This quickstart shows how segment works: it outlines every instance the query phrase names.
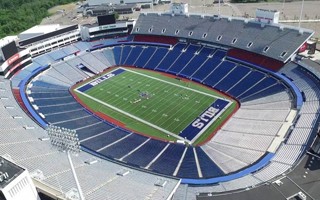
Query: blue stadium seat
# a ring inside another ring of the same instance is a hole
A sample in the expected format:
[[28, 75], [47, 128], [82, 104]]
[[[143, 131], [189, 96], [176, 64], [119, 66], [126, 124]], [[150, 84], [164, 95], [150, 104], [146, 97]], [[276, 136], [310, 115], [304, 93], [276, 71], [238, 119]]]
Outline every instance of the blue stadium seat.
[[167, 71], [170, 67], [182, 53], [182, 50], [185, 46], [185, 44], [181, 44], [179, 43], [171, 50], [169, 50], [169, 52], [163, 59], [155, 69], [161, 71]]
[[47, 98], [39, 99], [35, 99], [34, 101], [37, 106], [45, 106], [61, 104], [65, 104], [73, 102], [75, 102], [75, 100], [70, 94], [69, 96], [60, 98], [53, 98], [49, 99]]
[[216, 49], [212, 47], [203, 47], [199, 53], [199, 55], [202, 54], [200, 55], [208, 56], [214, 53], [217, 49]]
[[116, 158], [119, 159], [127, 154], [136, 148], [140, 145], [147, 140], [147, 138], [143, 136], [136, 134], [131, 134], [131, 135], [124, 139], [101, 151], [100, 153], [108, 157]]
[[180, 72], [189, 62], [193, 57], [194, 55], [195, 57], [195, 53], [200, 47], [201, 46], [189, 45], [186, 50], [185, 52], [181, 53], [180, 57], [176, 60], [168, 70], [168, 72], [170, 72], [176, 74]]
[[132, 47], [132, 49], [129, 55], [125, 61], [123, 63], [124, 65], [128, 65], [132, 66], [140, 55], [143, 49], [141, 46], [135, 46], [137, 47]]
[[162, 174], [172, 175], [178, 164], [180, 160], [185, 147], [184, 145], [174, 144], [170, 144], [169, 146], [157, 160], [151, 165], [150, 169], [151, 169], [154, 171], [164, 173]]
[[77, 130], [77, 135], [78, 133], [79, 140], [88, 139], [88, 138], [96, 135], [105, 133], [113, 130], [116, 128], [107, 123], [102, 121], [101, 123], [97, 124], [93, 125], [95, 126], [90, 126]]
[[128, 134], [129, 133], [122, 130], [116, 129], [113, 130], [92, 138], [81, 143], [83, 145], [90, 149], [94, 150], [98, 150], [101, 148], [105, 147], [110, 144], [122, 138]]
[[134, 64], [136, 66], [141, 67], [141, 68], [145, 66], [145, 65], [155, 52], [156, 51], [156, 47], [149, 46], [149, 47], [143, 49], [142, 53], [139, 57]]
[[227, 61], [223, 61], [215, 70], [216, 71], [211, 72], [211, 74], [206, 78], [203, 81], [206, 85], [213, 86], [217, 83], [223, 78], [231, 71], [235, 68], [235, 64], [231, 62]]
[[234, 97], [236, 97], [240, 95], [245, 92], [248, 88], [248, 86], [251, 86], [255, 84], [259, 81], [265, 77], [265, 74], [261, 72], [257, 71], [251, 71], [246, 77], [239, 82], [233, 87], [227, 91], [228, 93]]
[[122, 64], [120, 62], [121, 57], [122, 47], [120, 46], [116, 46], [113, 48], [113, 52], [116, 66], [117, 65], [118, 65]]
[[46, 82], [38, 80], [33, 82], [32, 81], [33, 87], [40, 87], [44, 88], [44, 90], [47, 88], [53, 88], [55, 90], [64, 89], [68, 89], [67, 87], [53, 84]]
[[37, 112], [49, 114], [51, 113], [64, 112], [70, 110], [74, 110], [83, 108], [80, 104], [76, 103], [73, 104], [59, 105], [47, 107], [39, 107], [39, 111]]
[[246, 98], [241, 99], [241, 102], [251, 101], [252, 100], [265, 97], [271, 95], [276, 94], [280, 92], [282, 92], [286, 90], [286, 88], [283, 84], [277, 83], [278, 84], [273, 84], [273, 85], [257, 93]]
[[214, 53], [214, 57], [221, 59], [223, 59], [226, 55], [227, 52], [224, 50], [219, 49]]
[[189, 147], [186, 152], [185, 156], [182, 162], [178, 172], [177, 175], [177, 177], [182, 178], [192, 178], [199, 177], [197, 167], [193, 150], [195, 148]]
[[220, 59], [221, 58], [213, 57], [211, 58], [209, 58], [201, 67], [196, 70], [194, 74], [192, 74], [192, 78], [197, 80], [200, 81], [201, 81], [212, 71], [222, 62]]
[[[70, 94], [68, 90], [63, 90], [65, 91], [56, 91], [48, 93], [49, 92], [42, 93], [32, 92], [32, 93], [27, 96], [30, 96], [34, 98], [34, 99], [47, 98], [54, 98], [65, 97], [70, 96]], [[33, 91], [32, 88], [31, 91]]]
[[153, 55], [145, 65], [144, 68], [151, 69], [155, 69], [155, 68], [163, 58], [168, 52], [168, 49], [167, 48], [163, 48], [159, 47]]
[[220, 176], [224, 175], [224, 172], [214, 163], [202, 149], [201, 147], [197, 147], [196, 149], [197, 155], [199, 162], [199, 163], [203, 177], [203, 178], [207, 178]]
[[86, 116], [88, 117], [78, 119], [74, 119], [70, 121], [61, 122], [56, 124], [57, 126], [66, 128], [71, 129], [76, 129], [98, 123], [100, 120], [95, 117], [91, 115]]
[[75, 110], [73, 111], [63, 112], [59, 112], [55, 114], [55, 113], [50, 115], [46, 115], [46, 120], [52, 123], [54, 123], [69, 120], [71, 119], [84, 117], [88, 115], [88, 113], [86, 111], [82, 110]]
[[250, 69], [247, 67], [246, 67], [239, 65], [229, 74], [214, 87], [217, 89], [223, 91], [227, 91], [234, 85], [242, 78], [248, 73], [250, 72]]
[[145, 167], [160, 153], [167, 144], [168, 143], [156, 140], [154, 140], [152, 139], [146, 143], [136, 151], [132, 154], [125, 158], [124, 161], [138, 166]]
[[203, 47], [205, 48], [202, 48], [199, 54], [194, 56], [193, 58], [183, 70], [179, 72], [180, 75], [184, 77], [189, 77], [199, 68], [205, 63], [208, 58], [209, 60], [208, 56], [216, 50], [214, 49], [209, 48]]
[[259, 92], [263, 90], [272, 85], [277, 83], [277, 80], [271, 77], [265, 77], [264, 79], [259, 82], [247, 91], [241, 95], [237, 97], [239, 98], [237, 99], [241, 99], [240, 100], [247, 97], [251, 95]]
[[132, 47], [127, 45], [125, 45], [122, 49], [121, 56], [119, 64], [121, 65], [124, 64], [125, 61], [129, 55], [129, 54], [132, 49]]

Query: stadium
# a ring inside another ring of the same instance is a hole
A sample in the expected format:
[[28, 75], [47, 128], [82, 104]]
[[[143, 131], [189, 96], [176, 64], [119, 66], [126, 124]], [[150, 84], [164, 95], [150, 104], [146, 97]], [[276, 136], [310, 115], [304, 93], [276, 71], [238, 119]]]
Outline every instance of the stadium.
[[[117, 23], [98, 17], [99, 24], [94, 26], [73, 25], [16, 42], [11, 42], [1, 49], [5, 61], [1, 64], [0, 89], [1, 118], [0, 135], [0, 155], [7, 160], [27, 170], [39, 194], [52, 199], [319, 199], [318, 183], [319, 157], [320, 66], [298, 55], [304, 51], [315, 31], [277, 23], [277, 11], [258, 9], [254, 19], [216, 15], [187, 13], [187, 4], [172, 4], [171, 12], [157, 13], [141, 13], [137, 20]], [[0, 185], [16, 176], [10, 172], [8, 177], [0, 181]], [[12, 198], [23, 188], [9, 192]], [[64, 146], [61, 151], [52, 146]], [[3, 191], [0, 196], [6, 198]]]

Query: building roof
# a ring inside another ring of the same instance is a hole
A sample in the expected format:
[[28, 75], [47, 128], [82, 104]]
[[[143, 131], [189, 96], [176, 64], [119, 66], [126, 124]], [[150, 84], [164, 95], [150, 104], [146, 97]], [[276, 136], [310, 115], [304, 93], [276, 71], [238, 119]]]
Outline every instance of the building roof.
[[136, 7], [136, 4], [132, 3], [134, 4], [126, 4], [114, 5], [114, 9], [117, 10], [122, 10], [125, 9], [123, 10], [128, 9], [132, 9]]
[[19, 37], [15, 36], [7, 36], [7, 37], [0, 39], [0, 48], [17, 39]]
[[4, 188], [7, 185], [16, 177], [21, 174], [24, 170], [24, 169], [15, 164], [8, 160], [0, 156], [0, 189]]
[[20, 32], [20, 36], [22, 34], [31, 34], [40, 33], [44, 34], [58, 30], [62, 28], [60, 25], [61, 24], [50, 24], [48, 25], [37, 25], [30, 28], [26, 30], [21, 33]]

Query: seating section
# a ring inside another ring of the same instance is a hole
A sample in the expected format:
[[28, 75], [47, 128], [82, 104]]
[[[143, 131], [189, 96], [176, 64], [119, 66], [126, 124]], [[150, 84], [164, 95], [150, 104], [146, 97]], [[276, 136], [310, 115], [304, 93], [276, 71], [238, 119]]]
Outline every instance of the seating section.
[[[278, 83], [275, 78], [262, 72], [226, 59], [226, 51], [219, 49], [184, 43], [177, 43], [170, 49], [164, 47], [133, 45], [121, 45], [90, 52], [80, 53], [77, 57], [55, 64], [36, 80], [31, 82], [30, 92], [29, 96], [34, 98], [33, 105], [36, 105], [47, 121], [55, 125], [77, 130], [81, 142], [85, 147], [109, 158], [115, 159], [157, 172], [172, 176], [176, 176], [184, 178], [203, 177], [215, 177], [238, 170], [253, 163], [260, 158], [267, 149], [286, 117], [291, 107], [284, 103], [290, 103], [290, 94], [286, 92], [286, 87]], [[79, 69], [79, 65], [85, 66], [93, 72], [98, 73], [113, 65], [126, 65], [168, 72], [193, 79], [207, 85], [226, 92], [236, 97], [246, 105], [245, 109], [240, 109], [222, 129], [213, 140], [202, 147], [196, 148], [173, 144], [169, 144], [122, 130], [106, 122], [101, 121], [76, 102], [74, 98], [69, 95], [68, 88], [79, 81], [91, 76]], [[278, 109], [266, 109], [261, 112], [252, 101], [259, 101], [256, 99], [264, 99], [264, 103], [275, 104], [280, 97], [283, 103], [278, 105]], [[275, 111], [279, 113], [275, 119], [273, 115]], [[241, 132], [237, 131], [239, 126], [243, 127]], [[240, 154], [248, 155], [237, 159]], [[253, 85], [248, 89], [247, 84]]]
[[46, 55], [50, 56], [53, 60], [58, 61], [56, 60], [60, 60], [67, 56], [67, 54], [61, 49], [57, 49], [59, 50], [56, 50], [47, 54]]
[[[89, 53], [86, 53], [79, 56], [81, 59], [80, 63], [85, 65], [85, 66], [90, 68], [93, 71], [97, 73], [99, 73], [101, 72], [108, 67], [111, 66], [110, 63], [106, 62], [105, 63], [106, 59], [102, 56], [97, 56], [93, 54]], [[104, 58], [105, 59], [100, 59], [100, 58]]]
[[154, 170], [154, 171], [168, 175], [172, 175], [174, 172], [181, 158], [182, 154], [186, 147], [183, 145], [174, 145], [170, 144], [160, 156], [150, 167], [150, 169]]
[[[176, 175], [183, 177], [190, 177], [194, 176], [199, 177], [199, 173], [212, 176], [221, 175], [221, 171], [208, 157], [202, 156], [198, 158], [198, 163], [204, 163], [203, 170], [210, 170], [205, 166], [210, 166], [220, 173], [212, 173], [202, 172], [201, 168], [197, 169], [195, 162], [191, 162], [190, 159], [195, 161], [195, 156], [193, 148], [186, 148], [187, 156], [182, 158], [185, 147], [181, 145], [171, 144], [169, 149], [166, 143], [138, 135], [116, 128], [107, 122], [103, 122], [94, 116], [79, 104], [69, 93], [68, 88], [76, 82], [83, 78], [74, 67], [74, 61], [67, 63], [60, 63], [52, 67], [36, 79], [31, 81], [29, 89], [30, 91], [29, 96], [33, 98], [32, 104], [38, 108], [38, 112], [44, 116], [46, 121], [52, 124], [63, 127], [76, 130], [82, 144], [87, 148], [95, 151], [109, 158], [121, 159], [135, 166], [143, 167], [147, 167], [151, 170], [164, 173], [171, 176]], [[162, 171], [167, 163], [171, 163], [171, 168], [163, 172]], [[186, 169], [192, 169], [195, 171], [191, 174], [187, 173]], [[60, 79], [68, 78], [69, 81], [61, 82]], [[180, 158], [182, 163], [179, 165]]]
[[[217, 44], [223, 46], [229, 46], [240, 49], [262, 55], [259, 58], [269, 57], [282, 62], [287, 61], [292, 54], [307, 40], [312, 36], [313, 32], [311, 31], [305, 31], [299, 35], [299, 30], [289, 27], [285, 27], [279, 31], [279, 25], [266, 24], [268, 25], [261, 27], [261, 25], [253, 20], [235, 18], [223, 16], [201, 15], [191, 14], [186, 17], [184, 14], [174, 15], [170, 13], [141, 13], [132, 32], [135, 37], [142, 37], [146, 35], [154, 36], [175, 37], [183, 38], [189, 40], [193, 40]], [[273, 62], [271, 65], [266, 66], [271, 69], [279, 69], [278, 64], [280, 62]], [[265, 64], [266, 62], [270, 62], [271, 59], [257, 59], [260, 61], [255, 64]], [[269, 47], [269, 51], [264, 51], [264, 47]], [[281, 53], [286, 52], [285, 55]]]
[[[166, 72], [183, 76], [197, 81], [225, 92], [241, 101], [244, 99], [247, 101], [280, 92], [286, 90], [286, 86], [277, 82], [277, 80], [271, 76], [263, 72], [257, 70], [253, 70], [248, 67], [238, 64], [233, 61], [225, 60], [226, 51], [218, 49], [214, 49], [207, 47], [202, 47], [195, 45], [182, 43], [178, 43], [171, 49], [160, 47], [153, 47], [149, 46], [148, 48], [139, 46], [122, 46], [114, 47], [113, 51], [116, 64], [129, 65]], [[251, 87], [247, 88], [249, 84]]]
[[67, 63], [63, 62], [64, 63], [59, 63], [52, 66], [57, 70], [55, 71], [57, 71], [61, 74], [67, 78], [73, 83], [75, 83], [88, 77], [89, 76], [79, 70], [77, 67], [69, 67], [71, 66]]
[[199, 68], [209, 59], [210, 59], [209, 56], [210, 55], [216, 50], [214, 48], [204, 47], [202, 47], [199, 51], [195, 53], [194, 57], [190, 60], [188, 64], [180, 70], [178, 74], [184, 77], [189, 77]]
[[196, 149], [192, 148], [188, 148], [186, 151], [182, 160], [181, 166], [178, 170], [177, 176], [179, 177], [188, 178], [198, 177], [199, 176], [198, 173], [197, 166], [195, 158], [194, 150]]
[[136, 61], [131, 65], [137, 66], [144, 67], [145, 65], [154, 54], [156, 52], [157, 48], [155, 47], [149, 46], [145, 46], [147, 47], [144, 47], [140, 55], [138, 56]]
[[[5, 88], [9, 90], [5, 91], [1, 90], [1, 96], [6, 98], [0, 98], [0, 114], [2, 122], [0, 128], [0, 155], [4, 156], [21, 166], [28, 169], [31, 177], [40, 181], [48, 187], [55, 188], [59, 188], [59, 192], [64, 196], [73, 188], [78, 187], [74, 181], [69, 162], [65, 153], [58, 151], [50, 145], [50, 141], [44, 139], [48, 137], [46, 131], [41, 128], [24, 113], [20, 108], [10, 90], [10, 80], [5, 80], [0, 76], [0, 89]], [[180, 181], [162, 176], [147, 173], [110, 162], [106, 160], [102, 160], [85, 152], [81, 152], [78, 156], [71, 155], [74, 167], [77, 172], [78, 179], [86, 199], [104, 199], [107, 192], [110, 199], [144, 199], [149, 198], [152, 193], [152, 199], [160, 200], [170, 195]], [[161, 180], [167, 183], [164, 188], [154, 185]], [[49, 97], [42, 93], [32, 94], [38, 97]], [[120, 176], [118, 172], [130, 172], [125, 176]], [[20, 118], [14, 118], [11, 116], [20, 116]], [[24, 126], [31, 127], [25, 130]], [[92, 164], [87, 164], [84, 162], [92, 162]], [[127, 191], [123, 195], [123, 190]]]
[[69, 45], [61, 49], [65, 52], [66, 55], [71, 55], [76, 53], [80, 51], [75, 45]]
[[[45, 122], [58, 126], [76, 130], [84, 152], [73, 158], [82, 188], [87, 199], [104, 199], [108, 193], [110, 199], [167, 199], [181, 182], [167, 177], [187, 179], [209, 180], [216, 184], [197, 188], [186, 185], [179, 187], [174, 199], [192, 199], [201, 192], [222, 192], [254, 187], [287, 172], [296, 164], [309, 147], [313, 138], [317, 133], [316, 127], [319, 123], [320, 105], [320, 81], [307, 68], [293, 62], [283, 65], [292, 55], [313, 33], [307, 30], [300, 32], [296, 29], [270, 24], [263, 26], [253, 21], [213, 16], [184, 15], [159, 14], [149, 13], [140, 15], [130, 37], [98, 40], [91, 42], [78, 42], [31, 59], [33, 63], [17, 73], [10, 81], [0, 77], [0, 117], [2, 121], [0, 128], [0, 155], [6, 155], [15, 162], [27, 168], [32, 177], [54, 188], [58, 188], [64, 194], [76, 187], [73, 182], [68, 160], [63, 154], [51, 148], [47, 133], [19, 108], [18, 102], [29, 101], [23, 108], [29, 108], [29, 103]], [[186, 145], [158, 140], [126, 130], [100, 118], [78, 102], [69, 91], [70, 87], [99, 73], [113, 66], [131, 66], [168, 73], [189, 79], [215, 89], [237, 100], [241, 106], [215, 134], [213, 138], [201, 146]], [[276, 151], [270, 150], [279, 136], [284, 127], [289, 127], [281, 143]], [[42, 66], [51, 66], [23, 85], [24, 79]], [[298, 106], [297, 102], [299, 90], [303, 98], [303, 104]], [[28, 99], [18, 93], [20, 88], [25, 89]], [[227, 177], [242, 174], [240, 178], [226, 181]], [[241, 170], [251, 166], [254, 168], [250, 173]], [[86, 153], [87, 151], [95, 152], [101, 159]], [[160, 180], [166, 183], [163, 188], [156, 185]], [[264, 164], [263, 168], [255, 169], [262, 160]], [[92, 165], [89, 160], [96, 160]], [[292, 112], [297, 114], [294, 119]], [[14, 94], [9, 90], [10, 86]]]
[[195, 53], [201, 48], [201, 46], [190, 44], [185, 48], [184, 48], [181, 54], [180, 55], [167, 71], [173, 73], [179, 73], [184, 67], [188, 65], [188, 63], [192, 60], [195, 55], [196, 57]]
[[54, 59], [52, 59], [49, 55], [45, 54], [40, 56], [39, 56], [33, 59], [33, 62], [39, 64], [40, 66], [44, 66], [52, 63], [55, 62]]
[[127, 57], [126, 58], [123, 63], [127, 65], [131, 65], [130, 66], [134, 65], [135, 62], [139, 57], [143, 50], [143, 47], [141, 46], [132, 46], [131, 50]]
[[[145, 45], [118, 45], [88, 52], [79, 53], [76, 57], [68, 59], [63, 62], [53, 63], [57, 56], [50, 55], [53, 64], [50, 69], [43, 73], [29, 84], [30, 93], [28, 95], [34, 99], [33, 104], [49, 123], [77, 130], [81, 143], [85, 148], [95, 151], [101, 155], [130, 165], [170, 176], [176, 176], [182, 178], [208, 178], [222, 176], [242, 169], [258, 161], [265, 153], [282, 126], [294, 104], [294, 97], [288, 86], [270, 72], [262, 71], [251, 66], [228, 59], [226, 50], [216, 48], [185, 43], [176, 43], [171, 48]], [[241, 103], [241, 107], [223, 127], [218, 131], [213, 139], [201, 147], [192, 147], [159, 141], [120, 129], [111, 124], [100, 119], [85, 109], [69, 95], [69, 87], [91, 75], [80, 69], [79, 65], [83, 65], [94, 73], [98, 73], [111, 66], [117, 65], [132, 66], [166, 72], [191, 79], [226, 93], [231, 96], [237, 98]], [[319, 92], [313, 84], [308, 79], [304, 82], [304, 73], [295, 67], [287, 72], [303, 89], [307, 100], [295, 125], [295, 129], [281, 147], [269, 166], [275, 166], [282, 163], [287, 167], [291, 165], [299, 158], [308, 140], [314, 133], [311, 128], [315, 125], [319, 104], [311, 103], [319, 99]], [[269, 177], [275, 173], [271, 174], [267, 171], [260, 171], [241, 180], [256, 183], [262, 177]], [[79, 44], [69, 51], [70, 52], [89, 46], [89, 49], [94, 44]], [[35, 69], [48, 58], [39, 58], [32, 67]], [[225, 188], [237, 188], [232, 181], [230, 185], [226, 183]], [[294, 152], [288, 157], [284, 156], [290, 151]], [[22, 72], [20, 79], [24, 77]]]
[[[99, 70], [95, 64], [97, 62], [95, 62], [91, 65], [89, 64], [79, 56], [80, 57], [76, 57], [66, 60], [66, 64], [67, 63], [75, 69], [79, 73], [85, 75], [83, 76], [87, 76], [84, 72], [84, 71], [79, 70], [85, 67], [87, 68], [87, 71], [90, 71], [96, 74], [99, 73]], [[92, 60], [92, 57], [91, 58]]]
[[[169, 52], [170, 51], [166, 48], [160, 47], [158, 47], [154, 53], [153, 53], [151, 58], [149, 58], [147, 62], [146, 62], [144, 66], [138, 66], [140, 67], [148, 69], [150, 69], [154, 70], [159, 64], [166, 56]], [[139, 57], [143, 57], [145, 56], [141, 56]]]
[[175, 45], [173, 49], [168, 51], [168, 53], [155, 68], [155, 70], [164, 71], [168, 71], [171, 66], [175, 64], [175, 63], [178, 58], [182, 54], [182, 50], [186, 47], [186, 44], [181, 43], [177, 43], [179, 44]]

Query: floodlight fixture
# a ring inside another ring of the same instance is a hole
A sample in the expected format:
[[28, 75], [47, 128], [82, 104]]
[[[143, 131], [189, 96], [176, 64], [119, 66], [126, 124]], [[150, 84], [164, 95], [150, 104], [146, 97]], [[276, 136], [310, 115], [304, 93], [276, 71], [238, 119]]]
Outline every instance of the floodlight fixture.
[[47, 128], [47, 133], [50, 138], [50, 141], [51, 145], [59, 150], [67, 153], [68, 158], [72, 173], [77, 186], [78, 191], [80, 199], [80, 200], [84, 200], [85, 199], [78, 180], [72, 161], [70, 153], [72, 153], [76, 154], [80, 153], [80, 143], [77, 133], [76, 135], [76, 130], [73, 130], [62, 127], [55, 126], [50, 124]]

